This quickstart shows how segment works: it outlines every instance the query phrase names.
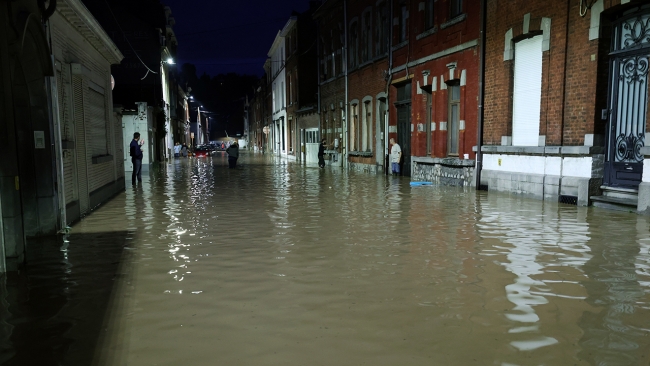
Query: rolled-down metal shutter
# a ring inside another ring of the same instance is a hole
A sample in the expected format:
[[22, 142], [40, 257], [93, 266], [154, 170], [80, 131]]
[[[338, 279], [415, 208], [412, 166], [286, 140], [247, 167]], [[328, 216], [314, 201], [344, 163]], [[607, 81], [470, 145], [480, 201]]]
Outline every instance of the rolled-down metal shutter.
[[88, 90], [89, 101], [88, 106], [89, 112], [88, 116], [87, 137], [89, 138], [88, 145], [92, 156], [107, 155], [107, 132], [105, 100], [104, 95], [92, 89]]
[[82, 214], [86, 212], [89, 206], [88, 183], [87, 169], [88, 163], [88, 158], [86, 152], [86, 133], [83, 85], [83, 81], [79, 76], [74, 76], [72, 82], [73, 88], [74, 121], [76, 142], [75, 146], [75, 150], [77, 162], [77, 179], [80, 211]]
[[516, 146], [538, 146], [539, 142], [540, 109], [541, 99], [542, 77], [542, 36], [540, 35], [517, 42], [515, 46], [514, 82], [513, 99], [513, 129], [512, 144]]
[[[72, 123], [71, 118], [71, 109], [69, 95], [69, 89], [67, 86], [69, 79], [69, 69], [65, 63], [61, 71], [57, 72], [59, 110], [60, 114], [61, 132], [61, 137], [63, 141], [73, 141], [74, 137], [72, 136], [73, 128], [71, 128]], [[74, 154], [74, 150], [68, 148], [63, 151], [63, 167], [65, 203], [69, 204], [77, 199], [75, 188], [76, 184], [74, 172], [74, 165], [75, 159]]]

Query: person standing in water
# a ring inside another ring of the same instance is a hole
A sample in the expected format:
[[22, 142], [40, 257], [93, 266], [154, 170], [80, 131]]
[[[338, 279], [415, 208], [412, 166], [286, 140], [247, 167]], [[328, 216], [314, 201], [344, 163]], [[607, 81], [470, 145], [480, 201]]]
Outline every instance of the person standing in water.
[[232, 169], [236, 168], [236, 166], [239, 154], [239, 147], [237, 142], [235, 141], [234, 140], [226, 150], [228, 154], [228, 158], [229, 168]]
[[324, 161], [325, 147], [326, 139], [322, 139], [320, 145], [319, 143], [318, 156], [318, 164], [321, 169], [325, 167], [325, 159]]
[[141, 170], [142, 166], [143, 154], [141, 148], [144, 144], [144, 140], [140, 140], [140, 132], [135, 132], [132, 140], [130, 144], [130, 155], [132, 158], [133, 169], [132, 176], [132, 185], [136, 185], [136, 178], [138, 183], [142, 182]]
[[392, 174], [395, 175], [399, 175], [400, 173], [400, 166], [401, 156], [402, 154], [400, 145], [396, 143], [394, 138], [389, 139], [391, 147], [390, 154], [390, 155]]

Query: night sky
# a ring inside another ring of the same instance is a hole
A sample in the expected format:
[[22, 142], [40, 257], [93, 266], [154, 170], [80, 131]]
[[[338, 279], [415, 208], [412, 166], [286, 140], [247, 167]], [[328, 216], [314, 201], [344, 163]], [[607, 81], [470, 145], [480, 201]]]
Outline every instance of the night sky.
[[303, 12], [309, 9], [309, 0], [160, 0], [163, 4], [169, 6], [176, 21], [174, 28], [178, 41], [177, 64], [191, 63], [196, 65], [199, 77], [204, 71], [213, 76], [222, 73], [233, 72], [243, 74], [263, 75], [263, 66], [267, 54], [278, 31], [286, 24], [293, 10]]

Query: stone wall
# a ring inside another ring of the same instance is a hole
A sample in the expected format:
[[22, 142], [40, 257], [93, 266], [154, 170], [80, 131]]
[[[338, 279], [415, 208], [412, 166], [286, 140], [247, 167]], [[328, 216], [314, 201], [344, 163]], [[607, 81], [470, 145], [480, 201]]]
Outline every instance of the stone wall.
[[412, 181], [423, 181], [432, 182], [436, 184], [456, 186], [473, 186], [475, 160], [466, 160], [455, 158], [414, 158], [412, 165]]

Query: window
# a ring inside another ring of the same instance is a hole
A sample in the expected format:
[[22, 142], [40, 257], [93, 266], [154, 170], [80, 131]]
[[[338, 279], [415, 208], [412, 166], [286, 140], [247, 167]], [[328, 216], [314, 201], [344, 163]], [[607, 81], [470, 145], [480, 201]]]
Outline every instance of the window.
[[299, 93], [298, 72], [297, 67], [294, 71], [294, 77], [293, 79], [295, 84], [293, 88], [294, 92], [294, 97], [293, 102], [298, 102], [299, 96], [298, 98]]
[[326, 44], [323, 37], [322, 39], [321, 37], [321, 46], [320, 50], [323, 58], [322, 57], [321, 64], [321, 74], [322, 80], [326, 80], [329, 78], [328, 69], [328, 53], [326, 48]]
[[361, 151], [368, 152], [372, 152], [371, 141], [372, 124], [371, 101], [365, 101], [363, 105], [363, 110], [361, 131]]
[[458, 155], [458, 141], [459, 135], [460, 113], [460, 87], [458, 81], [451, 81], [448, 86], [448, 123], [447, 130], [448, 142], [447, 149], [449, 155]]
[[328, 119], [328, 114], [327, 110], [324, 110], [322, 114], [322, 122], [323, 120], [321, 134], [322, 137], [327, 139], [329, 137], [327, 133], [328, 129], [329, 120]]
[[424, 23], [425, 31], [434, 27], [434, 5], [435, 1], [433, 0], [426, 0], [425, 4], [424, 19]]
[[372, 51], [372, 38], [371, 34], [372, 30], [371, 21], [371, 13], [368, 9], [362, 16], [362, 30], [361, 53], [361, 63], [367, 62], [371, 59]]
[[450, 0], [450, 19], [452, 19], [462, 14], [463, 12], [462, 7], [463, 3], [462, 0]]
[[426, 133], [426, 147], [427, 155], [432, 155], [432, 121], [433, 117], [432, 104], [432, 93], [426, 91], [426, 119], [425, 123], [426, 123], [425, 129]]
[[350, 43], [348, 48], [350, 53], [349, 57], [350, 61], [349, 62], [350, 68], [355, 68], [358, 64], [358, 22], [352, 22], [350, 29]]
[[540, 108], [541, 101], [542, 75], [542, 35], [537, 36], [520, 41], [515, 44], [515, 49], [513, 95], [513, 130], [512, 143], [516, 146], [538, 146], [539, 142]]
[[351, 107], [351, 113], [350, 118], [351, 116], [350, 133], [350, 151], [357, 151], [359, 148], [359, 130], [358, 105], [354, 103]]
[[291, 73], [289, 73], [288, 78], [288, 87], [289, 103], [292, 104], [293, 102], [293, 90], [292, 77]]
[[408, 9], [405, 3], [402, 3], [401, 6], [400, 28], [399, 35], [400, 36], [399, 41], [400, 43], [406, 41], [407, 39], [407, 22], [409, 14], [408, 13]]
[[388, 50], [389, 26], [388, 6], [387, 6], [385, 1], [377, 4], [376, 23], [376, 55], [378, 56], [386, 54]]
[[281, 87], [280, 91], [282, 99], [281, 102], [281, 106], [282, 108], [286, 107], [285, 99], [285, 95], [286, 91], [284, 82], [281, 82]]

